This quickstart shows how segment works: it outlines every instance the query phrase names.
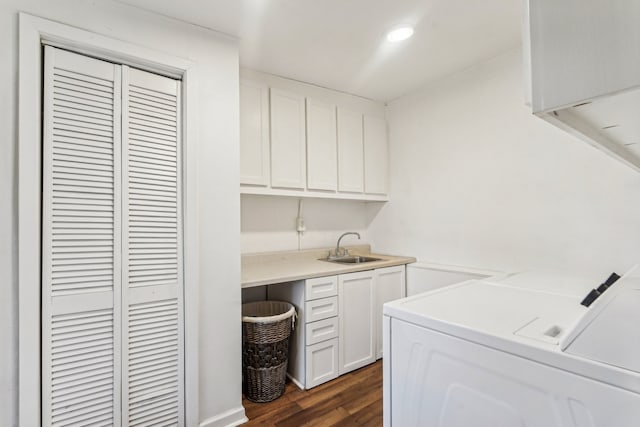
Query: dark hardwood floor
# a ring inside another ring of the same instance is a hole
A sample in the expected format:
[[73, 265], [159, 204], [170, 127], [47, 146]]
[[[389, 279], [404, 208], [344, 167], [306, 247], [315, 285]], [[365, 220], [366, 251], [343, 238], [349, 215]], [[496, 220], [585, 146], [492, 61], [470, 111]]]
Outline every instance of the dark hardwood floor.
[[334, 380], [316, 387], [310, 390], [300, 390], [291, 382], [287, 381], [285, 394], [273, 402], [265, 403], [255, 403], [243, 398], [243, 404], [246, 410], [246, 414], [250, 421], [244, 424], [243, 427], [263, 426], [286, 427], [319, 426], [382, 426], [382, 363], [379, 361], [373, 364], [342, 376]]

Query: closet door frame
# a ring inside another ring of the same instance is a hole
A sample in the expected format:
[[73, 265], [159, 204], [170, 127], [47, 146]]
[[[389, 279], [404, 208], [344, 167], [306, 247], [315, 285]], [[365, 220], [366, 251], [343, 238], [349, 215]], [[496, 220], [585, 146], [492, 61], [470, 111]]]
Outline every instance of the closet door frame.
[[42, 119], [43, 45], [47, 44], [106, 60], [161, 74], [182, 80], [182, 164], [183, 212], [184, 330], [185, 426], [198, 425], [198, 338], [199, 334], [198, 311], [198, 283], [196, 193], [196, 149], [197, 127], [195, 114], [198, 97], [197, 86], [198, 66], [191, 61], [73, 27], [26, 14], [20, 12], [19, 20], [18, 151], [18, 283], [18, 317], [19, 403], [18, 414], [21, 427], [39, 426], [41, 421], [41, 291], [42, 151]]

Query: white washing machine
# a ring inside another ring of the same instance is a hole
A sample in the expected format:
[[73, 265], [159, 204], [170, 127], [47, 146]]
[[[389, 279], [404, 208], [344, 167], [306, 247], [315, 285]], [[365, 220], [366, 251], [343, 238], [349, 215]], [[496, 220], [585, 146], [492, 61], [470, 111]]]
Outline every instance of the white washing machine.
[[562, 278], [555, 275], [524, 273], [480, 280], [473, 280], [389, 303], [384, 305], [384, 426], [393, 427], [640, 427], [640, 275], [632, 270], [608, 288], [588, 308], [580, 304], [588, 290], [599, 285], [583, 278]]

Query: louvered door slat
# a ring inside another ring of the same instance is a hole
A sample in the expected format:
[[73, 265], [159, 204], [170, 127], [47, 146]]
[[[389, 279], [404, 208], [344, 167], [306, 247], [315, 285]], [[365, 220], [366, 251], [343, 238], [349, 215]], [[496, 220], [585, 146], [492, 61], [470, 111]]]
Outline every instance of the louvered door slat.
[[153, 105], [162, 105], [166, 106], [173, 111], [177, 111], [176, 97], [172, 94], [165, 93], [164, 91], [173, 91], [174, 89], [171, 83], [166, 88], [155, 91], [146, 89], [139, 86], [131, 85], [129, 94], [131, 99], [136, 100], [142, 100], [151, 101]]
[[[108, 166], [97, 165], [87, 166], [77, 162], [62, 160], [52, 159], [52, 166], [55, 167], [67, 168], [77, 170], [79, 173], [83, 171], [92, 171], [96, 170], [102, 172], [113, 174], [113, 169]], [[54, 190], [59, 191], [69, 191], [74, 192], [74, 190], [65, 190], [61, 188], [54, 188]]]
[[84, 110], [71, 109], [57, 108], [53, 116], [57, 119], [65, 121], [66, 120], [73, 120], [80, 125], [84, 125], [88, 124], [99, 129], [108, 129], [111, 127], [111, 123], [109, 119], [109, 115], [100, 114], [94, 113]]
[[135, 271], [146, 270], [153, 268], [156, 266], [173, 266], [177, 267], [177, 259], [174, 257], [156, 257], [152, 258], [148, 258], [143, 260], [130, 260], [131, 271]]
[[[113, 177], [112, 173], [108, 173], [104, 174], [98, 173], [92, 174], [88, 171], [79, 170], [75, 171], [65, 171], [67, 170], [54, 173], [54, 176], [58, 181], [63, 180], [69, 181], [70, 180], [77, 180], [109, 184], [113, 183]], [[83, 198], [75, 198], [76, 201], [81, 202], [89, 201]], [[66, 198], [60, 198], [61, 201]], [[107, 205], [106, 202], [101, 204]], [[111, 203], [110, 206], [114, 206]]]
[[74, 271], [87, 269], [88, 270], [102, 269], [111, 267], [113, 263], [113, 258], [105, 258], [103, 259], [75, 260], [72, 262], [60, 263], [62, 262], [52, 262], [53, 267], [52, 268], [54, 273], [57, 271]]
[[[59, 220], [53, 223], [53, 227], [54, 233], [67, 233], [77, 232], [77, 230], [85, 231], [90, 230], [96, 233], [101, 233], [106, 232], [113, 233], [113, 228], [112, 224], [108, 223], [103, 223], [99, 222], [95, 223], [84, 222], [81, 217], [79, 221], [64, 220], [64, 221]], [[98, 204], [101, 201], [97, 201]]]
[[59, 386], [55, 388], [60, 391], [61, 394], [66, 395], [72, 395], [75, 393], [81, 393], [86, 394], [95, 385], [101, 386], [111, 384], [113, 381], [113, 377], [110, 373], [108, 374], [100, 375], [96, 375], [90, 379], [84, 379], [83, 383], [81, 378], [81, 380], [77, 380], [75, 385], [65, 387]]
[[175, 136], [177, 131], [176, 126], [169, 121], [164, 121], [164, 123], [160, 120], [156, 120], [147, 118], [135, 117], [130, 117], [129, 122], [133, 129], [155, 129], [163, 131], [167, 135]]
[[[135, 127], [129, 131], [133, 138], [139, 137], [162, 144], [169, 145], [176, 139], [170, 135], [166, 135], [162, 133], [155, 132], [153, 128], [149, 127], [142, 129], [138, 127]], [[161, 117], [169, 120], [170, 119], [175, 119], [174, 117], [166, 116]]]
[[170, 115], [175, 117], [177, 113], [177, 106], [175, 101], [175, 97], [167, 98], [162, 97], [160, 92], [150, 92], [146, 94], [134, 86], [130, 86], [129, 99], [134, 109], [143, 109], [153, 111], [157, 111], [163, 114]]
[[162, 158], [168, 158], [175, 157], [175, 150], [173, 150], [168, 147], [155, 147], [142, 143], [137, 143], [135, 150], [138, 154], [144, 155], [146, 153], [158, 155], [163, 156], [168, 156]]
[[181, 254], [181, 212], [179, 114], [179, 85], [177, 81], [136, 70], [124, 68], [124, 89], [128, 95], [124, 104], [123, 179], [123, 202], [126, 250], [123, 261], [124, 304], [127, 310], [123, 339], [126, 369], [122, 409], [129, 426], [183, 425], [183, 327]]
[[[100, 149], [100, 147], [91, 147], [77, 142], [71, 143], [63, 143], [56, 144], [56, 146], [53, 151], [54, 157], [63, 156], [77, 156], [83, 159], [99, 159], [105, 161], [104, 164], [109, 165], [113, 164], [113, 151], [107, 148]], [[113, 136], [109, 137], [113, 139]]]
[[[129, 121], [130, 128], [132, 132], [141, 131], [161, 134], [172, 138], [176, 136], [177, 128], [173, 125], [160, 123], [156, 120], [136, 119], [131, 118]], [[135, 102], [133, 98], [131, 98], [131, 102]]]
[[43, 183], [42, 348], [43, 426], [115, 425], [119, 425], [120, 390], [118, 358], [120, 343], [118, 318], [120, 285], [119, 256], [113, 250], [120, 247], [119, 188], [120, 126], [120, 66], [52, 48], [45, 47], [45, 62], [43, 160]]
[[89, 133], [97, 132], [95, 133], [107, 136], [112, 136], [112, 128], [105, 119], [104, 123], [102, 123], [97, 120], [88, 118], [84, 119], [82, 116], [76, 115], [70, 115], [61, 113], [57, 113], [53, 115], [56, 120], [56, 125], [55, 129], [68, 130], [77, 130], [81, 132], [89, 131]]
[[53, 79], [54, 83], [54, 88], [72, 91], [78, 91], [102, 97], [109, 101], [113, 99], [109, 86], [105, 86], [96, 84], [91, 85], [84, 82], [79, 84], [77, 80], [60, 74], [56, 74]]
[[152, 147], [161, 150], [175, 152], [175, 147], [165, 141], [156, 139], [139, 136], [130, 135], [130, 140], [137, 142], [140, 147]]

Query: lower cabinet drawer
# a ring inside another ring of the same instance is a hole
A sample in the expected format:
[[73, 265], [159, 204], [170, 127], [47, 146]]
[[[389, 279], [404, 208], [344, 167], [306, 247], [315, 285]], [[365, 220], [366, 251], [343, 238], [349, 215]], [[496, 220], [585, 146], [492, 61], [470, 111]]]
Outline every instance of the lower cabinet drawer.
[[334, 317], [322, 320], [306, 324], [305, 336], [306, 338], [306, 345], [310, 345], [338, 337], [339, 324], [338, 317]]
[[330, 340], [311, 345], [306, 347], [306, 378], [305, 385], [307, 389], [311, 388], [338, 377], [338, 337]]
[[305, 299], [308, 301], [337, 295], [337, 276], [327, 276], [329, 277], [324, 277], [309, 279], [305, 280]]
[[308, 323], [333, 317], [338, 315], [338, 296], [333, 296], [335, 297], [324, 298], [306, 302], [305, 305], [305, 322]]

